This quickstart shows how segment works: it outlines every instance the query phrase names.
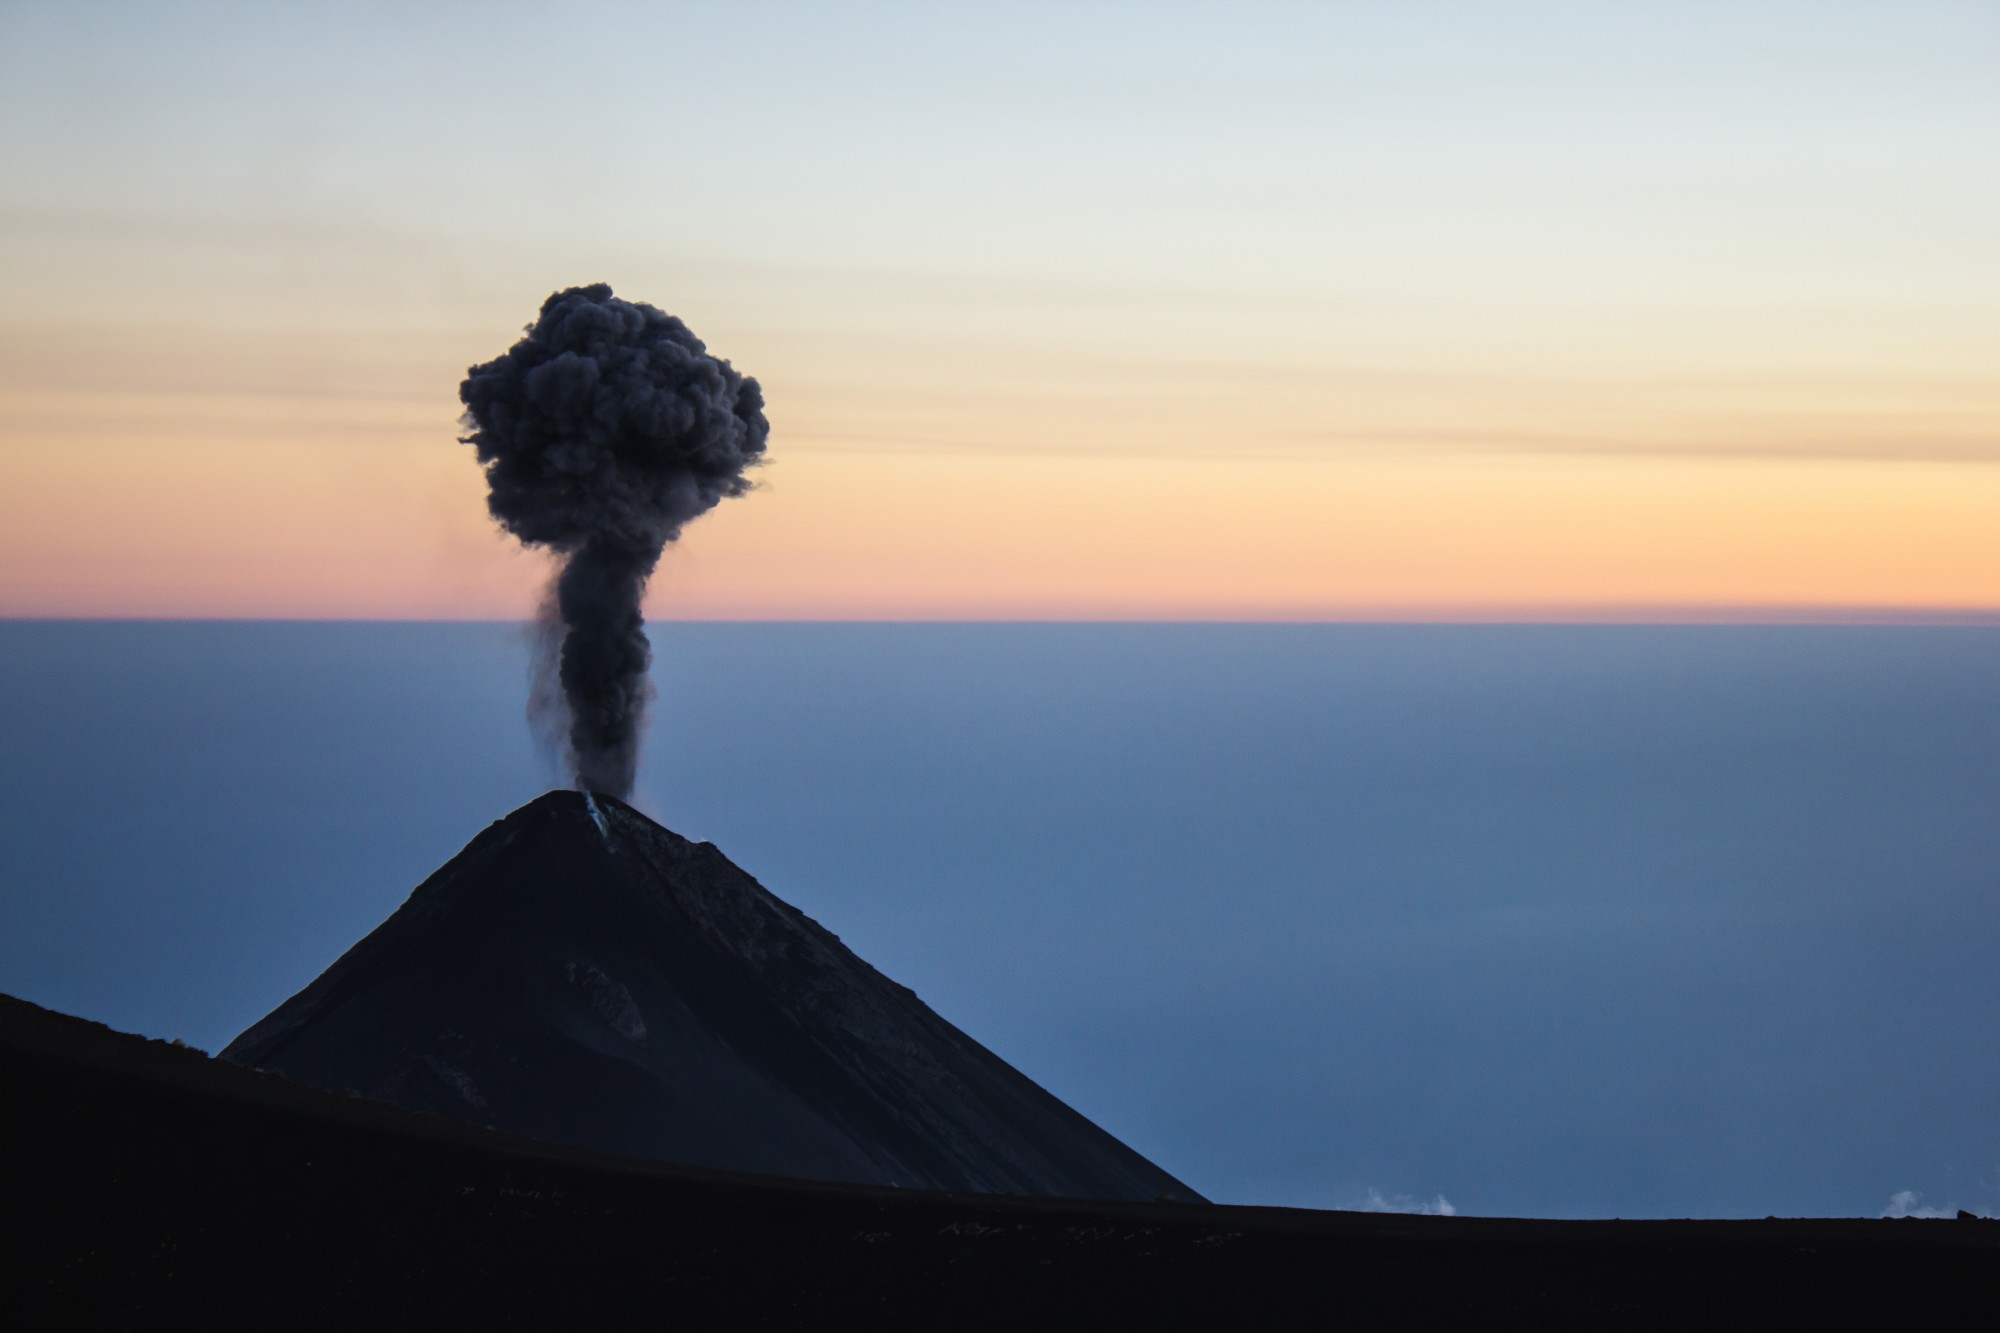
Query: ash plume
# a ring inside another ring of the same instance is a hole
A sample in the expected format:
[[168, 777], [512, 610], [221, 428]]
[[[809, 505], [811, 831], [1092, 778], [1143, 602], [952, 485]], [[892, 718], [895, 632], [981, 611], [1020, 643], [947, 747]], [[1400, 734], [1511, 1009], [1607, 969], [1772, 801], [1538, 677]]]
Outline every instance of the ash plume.
[[537, 691], [542, 723], [557, 736], [576, 786], [624, 798], [632, 788], [649, 682], [650, 646], [644, 631], [640, 599], [665, 546], [693, 519], [750, 488], [746, 470], [762, 461], [768, 430], [760, 386], [711, 354], [682, 321], [649, 305], [618, 299], [605, 283], [559, 291], [546, 299], [535, 322], [505, 355], [470, 369], [461, 387], [465, 432], [487, 474], [491, 515], [523, 543], [552, 550], [561, 559], [544, 610], [547, 649], [560, 691]]

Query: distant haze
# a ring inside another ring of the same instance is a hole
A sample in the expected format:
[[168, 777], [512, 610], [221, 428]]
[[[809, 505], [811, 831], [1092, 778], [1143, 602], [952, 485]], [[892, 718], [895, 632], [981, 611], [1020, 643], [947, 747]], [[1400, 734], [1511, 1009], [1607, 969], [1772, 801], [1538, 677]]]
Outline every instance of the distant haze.
[[[678, 832], [716, 845], [964, 1030], [1198, 1190], [1220, 1200], [1559, 1215], [1751, 1215], [2000, 1207], [2000, 1065], [1993, 1057], [2000, 931], [2000, 629], [683, 625], [660, 637], [652, 765], [636, 799]], [[0, 625], [0, 989], [127, 1028], [216, 1046], [315, 976], [474, 834], [550, 784], [518, 720], [527, 641], [503, 625]]]

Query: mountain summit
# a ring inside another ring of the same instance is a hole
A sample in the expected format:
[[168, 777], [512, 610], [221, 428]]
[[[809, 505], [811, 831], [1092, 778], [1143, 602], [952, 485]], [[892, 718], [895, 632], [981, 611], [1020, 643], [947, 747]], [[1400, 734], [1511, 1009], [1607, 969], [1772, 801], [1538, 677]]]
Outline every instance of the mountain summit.
[[828, 931], [760, 886], [710, 844], [687, 842], [614, 798], [552, 791], [491, 826], [415, 891], [403, 907], [302, 990], [228, 1045], [223, 1057], [309, 1084], [566, 1144], [710, 1168], [922, 1188], [1102, 1199], [1200, 1198], [1196, 1194], [1012, 1068], [848, 950]]

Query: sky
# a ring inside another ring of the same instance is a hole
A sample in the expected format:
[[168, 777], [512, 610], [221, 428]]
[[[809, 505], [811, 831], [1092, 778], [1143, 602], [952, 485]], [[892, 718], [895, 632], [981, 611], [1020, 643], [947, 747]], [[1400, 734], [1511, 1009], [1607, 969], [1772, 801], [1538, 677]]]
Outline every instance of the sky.
[[456, 442], [459, 378], [506, 347], [552, 289], [596, 280], [674, 312], [767, 391], [774, 434], [759, 490], [699, 521], [654, 581], [654, 617], [816, 619], [1951, 620], [2000, 616], [2000, 10], [1989, 3], [1202, 5], [61, 5], [0, 1], [0, 616], [514, 618], [532, 607], [545, 567], [491, 528], [472, 451]]

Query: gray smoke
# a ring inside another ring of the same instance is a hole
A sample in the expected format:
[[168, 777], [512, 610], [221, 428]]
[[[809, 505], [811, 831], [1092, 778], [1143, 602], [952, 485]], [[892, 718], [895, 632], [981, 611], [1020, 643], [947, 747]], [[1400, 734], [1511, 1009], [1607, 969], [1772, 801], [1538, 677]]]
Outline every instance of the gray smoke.
[[768, 431], [760, 387], [709, 352], [681, 321], [649, 305], [618, 299], [607, 284], [562, 290], [549, 297], [522, 339], [500, 358], [471, 368], [459, 392], [466, 409], [464, 442], [474, 445], [490, 485], [489, 509], [495, 519], [524, 543], [549, 548], [562, 559], [544, 612], [561, 630], [543, 637], [556, 659], [568, 763], [577, 787], [622, 797], [631, 793], [648, 690], [649, 644], [643, 629], [640, 598], [663, 550], [688, 522], [748, 488], [747, 470], [762, 460]]

